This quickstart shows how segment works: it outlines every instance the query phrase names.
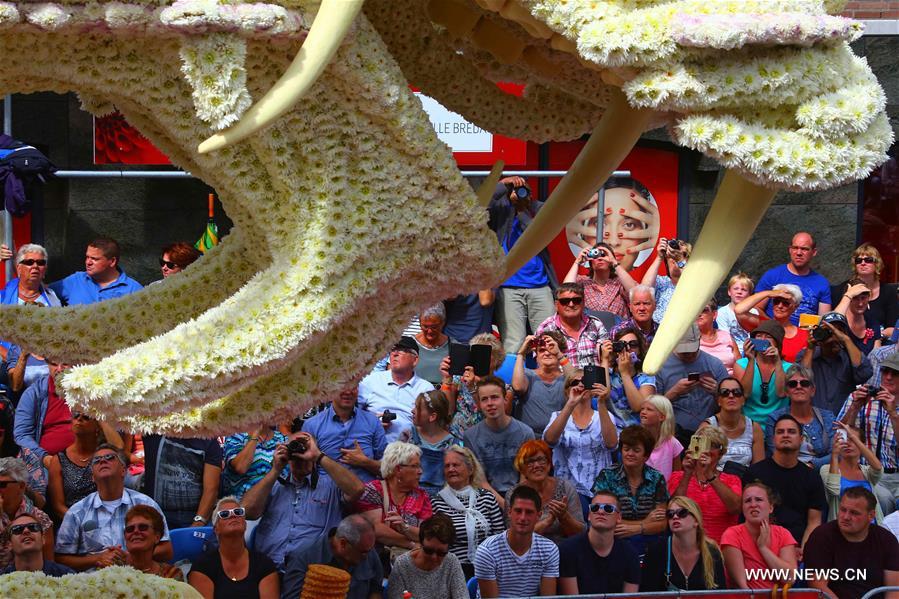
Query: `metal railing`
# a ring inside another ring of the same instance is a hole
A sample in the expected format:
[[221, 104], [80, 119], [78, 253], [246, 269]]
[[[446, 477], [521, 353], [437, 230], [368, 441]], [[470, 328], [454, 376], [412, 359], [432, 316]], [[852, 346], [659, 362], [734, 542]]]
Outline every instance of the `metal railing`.
[[891, 592], [895, 592], [899, 591], [899, 586], [883, 586], [871, 590], [864, 594], [861, 599], [870, 599], [874, 597], [883, 593]]

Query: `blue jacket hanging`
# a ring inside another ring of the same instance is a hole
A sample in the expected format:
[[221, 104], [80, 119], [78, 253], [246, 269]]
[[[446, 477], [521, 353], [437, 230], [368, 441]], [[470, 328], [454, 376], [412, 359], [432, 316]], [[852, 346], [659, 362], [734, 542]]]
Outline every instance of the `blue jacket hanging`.
[[45, 183], [45, 177], [53, 174], [57, 169], [44, 154], [32, 146], [20, 142], [3, 133], [0, 137], [0, 179], [3, 183], [2, 192], [6, 210], [15, 216], [23, 216], [30, 211], [34, 193], [37, 193], [39, 183]]

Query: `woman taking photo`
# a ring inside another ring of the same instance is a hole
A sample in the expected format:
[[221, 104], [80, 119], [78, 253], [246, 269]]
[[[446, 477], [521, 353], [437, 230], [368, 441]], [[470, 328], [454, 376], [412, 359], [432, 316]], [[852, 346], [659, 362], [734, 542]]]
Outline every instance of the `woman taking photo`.
[[608, 491], [618, 496], [622, 520], [616, 528], [615, 538], [630, 543], [638, 555], [644, 555], [647, 544], [653, 542], [666, 529], [665, 512], [669, 496], [662, 473], [645, 464], [653, 451], [654, 440], [650, 432], [640, 426], [627, 426], [619, 435], [622, 461], [602, 470], [594, 481], [593, 492]]
[[436, 390], [418, 394], [412, 413], [413, 425], [410, 442], [421, 449], [421, 463], [422, 471], [419, 485], [432, 497], [444, 486], [444, 452], [449, 446], [462, 444], [460, 440], [450, 433], [448, 428], [451, 420], [447, 398], [441, 391]]
[[[746, 522], [728, 528], [722, 536], [721, 545], [726, 569], [731, 586], [740, 589], [770, 589], [777, 585], [792, 582], [792, 573], [797, 567], [797, 543], [788, 530], [769, 521], [774, 505], [771, 488], [759, 482], [751, 482], [744, 487], [742, 495], [742, 512]], [[753, 571], [755, 576], [747, 577], [747, 571]], [[788, 572], [788, 577], [773, 577]]]
[[246, 528], [245, 510], [234, 496], [219, 499], [213, 512], [212, 524], [219, 546], [209, 550], [193, 562], [187, 581], [206, 599], [230, 599], [236, 597], [251, 599], [277, 599], [280, 594], [280, 579], [274, 564], [266, 555], [248, 549], [244, 540]]
[[383, 479], [367, 482], [357, 505], [360, 513], [374, 526], [377, 541], [391, 550], [392, 555], [400, 555], [403, 549], [411, 549], [418, 541], [418, 528], [420, 523], [431, 516], [432, 508], [428, 494], [418, 485], [422, 474], [421, 457], [421, 449], [414, 445], [400, 441], [395, 441], [386, 446], [380, 466]]
[[655, 377], [642, 373], [642, 361], [648, 348], [645, 338], [639, 330], [631, 327], [625, 327], [616, 330], [611, 340], [606, 340], [600, 343], [600, 366], [607, 369], [612, 413], [626, 426], [639, 424], [640, 420], [639, 414], [645, 400], [656, 392]]
[[832, 436], [835, 417], [831, 411], [813, 406], [812, 399], [815, 393], [814, 376], [811, 369], [795, 364], [786, 373], [786, 383], [789, 405], [772, 413], [768, 417], [765, 432], [766, 454], [771, 455], [774, 451], [774, 426], [778, 418], [784, 414], [790, 414], [800, 423], [802, 436], [798, 459], [816, 470], [830, 461]]
[[[532, 428], [538, 438], [542, 435], [552, 413], [561, 409], [565, 402], [564, 381], [564, 374], [572, 372], [573, 368], [569, 360], [565, 359], [562, 364], [567, 345], [564, 335], [555, 331], [549, 331], [538, 337], [532, 336], [526, 337], [516, 357], [512, 379], [512, 388], [518, 398], [515, 415], [520, 420]], [[537, 368], [533, 370], [525, 367], [525, 360], [532, 351], [536, 356]]]
[[48, 501], [50, 509], [61, 520], [72, 505], [84, 497], [96, 490], [91, 467], [91, 460], [98, 446], [104, 442], [122, 449], [123, 443], [121, 437], [111, 426], [94, 418], [83, 412], [74, 411], [72, 415], [71, 429], [74, 436], [74, 442], [61, 452], [48, 458]]
[[451, 518], [456, 533], [454, 542], [450, 546], [450, 551], [458, 558], [467, 579], [474, 576], [474, 561], [477, 548], [487, 537], [505, 531], [505, 525], [502, 510], [494, 494], [481, 487], [485, 480], [483, 469], [471, 449], [458, 446], [447, 447], [444, 457], [444, 477], [447, 485], [433, 498], [432, 505], [433, 511], [443, 513]]
[[[870, 292], [868, 304], [868, 310], [875, 321], [886, 327], [884, 335], [888, 336], [892, 334], [892, 329], [899, 317], [899, 284], [893, 283], [881, 283], [880, 276], [884, 267], [884, 262], [877, 248], [871, 244], [865, 243], [854, 250], [850, 263], [851, 273], [850, 279], [858, 279]], [[844, 295], [851, 286], [848, 280], [836, 286], [839, 292], [832, 298], [838, 312]]]
[[672, 471], [682, 469], [681, 454], [684, 448], [674, 435], [675, 431], [675, 421], [672, 404], [668, 398], [662, 395], [652, 395], [644, 403], [640, 411], [640, 421], [642, 426], [651, 433], [655, 441], [654, 447], [647, 464], [662, 473], [666, 481], [670, 479]]
[[[642, 279], [642, 284], [656, 289], [656, 308], [652, 317], [655, 322], [661, 322], [666, 311], [680, 277], [686, 265], [692, 251], [692, 245], [684, 241], [674, 239], [670, 241], [663, 237], [659, 241], [657, 254]], [[667, 276], [658, 274], [664, 259], [667, 271]]]
[[667, 507], [666, 515], [671, 536], [653, 545], [648, 551], [643, 565], [640, 591], [709, 590], [726, 588], [723, 558], [717, 544], [708, 538], [703, 526], [703, 513], [694, 501], [685, 496], [672, 497]]
[[[780, 349], [783, 341], [783, 329], [778, 322], [769, 320], [760, 324], [751, 334], [744, 347], [745, 357], [737, 361], [734, 368], [734, 377], [741, 382], [745, 398], [743, 409], [744, 414], [764, 427], [769, 414], [787, 405], [786, 390], [786, 372], [793, 364], [781, 359]], [[757, 341], [766, 344], [766, 350], [755, 350], [753, 343]]]
[[708, 449], [697, 456], [688, 451], [683, 458], [683, 471], [674, 472], [667, 484], [672, 497], [685, 496], [695, 501], [702, 511], [705, 521], [705, 530], [710, 539], [718, 542], [726, 529], [736, 524], [741, 510], [741, 499], [742, 483], [738, 476], [718, 471], [718, 465], [727, 448], [727, 439], [721, 431], [714, 427], [706, 427], [694, 435], [707, 442]]
[[161, 515], [154, 507], [147, 505], [136, 505], [129, 509], [125, 516], [124, 536], [127, 553], [125, 563], [138, 571], [163, 577], [184, 581], [184, 577], [180, 568], [166, 563], [156, 561], [153, 557], [154, 550], [164, 535], [164, 523]]
[[719, 382], [716, 394], [719, 411], [699, 425], [698, 432], [709, 426], [718, 428], [727, 437], [726, 451], [719, 461], [718, 469], [722, 471], [729, 461], [740, 466], [737, 470], [742, 472], [752, 464], [765, 459], [764, 433], [760, 425], [744, 414], [743, 409], [745, 398], [742, 385], [739, 380], [733, 377], [727, 377]]
[[[742, 322], [750, 329], [755, 328], [760, 323], [775, 321], [781, 326], [784, 332], [781, 337], [780, 348], [783, 360], [790, 362], [795, 361], [797, 355], [807, 344], [808, 330], [800, 328], [792, 323], [790, 318], [801, 303], [803, 296], [801, 289], [797, 286], [792, 284], [777, 284], [773, 289], [759, 292], [749, 296], [737, 304], [734, 308], [735, 315], [743, 318]], [[769, 319], [763, 315], [754, 315], [750, 312], [762, 300], [771, 300], [773, 319]]]
[[[531, 487], [540, 494], [542, 502], [542, 513], [533, 531], [552, 540], [557, 544], [562, 540], [583, 531], [585, 525], [580, 501], [574, 486], [567, 480], [549, 475], [552, 468], [552, 451], [545, 441], [532, 439], [522, 444], [514, 461], [515, 468], [521, 475], [520, 485]], [[511, 505], [511, 494], [517, 486], [508, 491], [505, 498], [506, 507]]]
[[[829, 464], [825, 464], [820, 467], [820, 473], [824, 483], [829, 510], [828, 520], [837, 520], [840, 499], [844, 491], [850, 487], [861, 486], [874, 493], [874, 487], [880, 480], [883, 474], [883, 465], [876, 456], [859, 437], [857, 430], [839, 421], [835, 421], [836, 433], [833, 438], [832, 447], [832, 456]], [[879, 525], [884, 517], [880, 502], [876, 506], [876, 520]], [[860, 457], [864, 457], [866, 464], [860, 464]]]
[[[581, 250], [565, 277], [564, 282], [579, 282], [584, 286], [585, 300], [585, 308], [590, 310], [610, 312], [621, 318], [629, 318], [627, 293], [636, 283], [615, 259], [614, 250], [607, 243], [597, 243], [592, 248], [586, 247]], [[587, 267], [589, 272], [586, 276], [577, 274], [582, 265]]]
[[[583, 389], [582, 371], [574, 371], [565, 383], [565, 392], [568, 398], [562, 409], [552, 413], [544, 434], [544, 440], [552, 449], [554, 473], [557, 477], [574, 482], [582, 507], [582, 514], [585, 514], [592, 498], [592, 484], [600, 470], [612, 464], [612, 452], [618, 444], [618, 429], [606, 406], [610, 394], [605, 387], [598, 385], [592, 390]], [[594, 394], [598, 399], [595, 410], [591, 404]]]

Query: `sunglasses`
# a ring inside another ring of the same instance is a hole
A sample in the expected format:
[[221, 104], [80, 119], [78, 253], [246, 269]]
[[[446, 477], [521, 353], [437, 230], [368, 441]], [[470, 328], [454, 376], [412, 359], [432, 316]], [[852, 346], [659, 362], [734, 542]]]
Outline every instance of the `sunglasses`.
[[775, 305], [779, 305], [781, 304], [785, 305], [789, 305], [793, 303], [792, 300], [780, 297], [777, 297], [772, 299], [772, 304]]
[[86, 420], [93, 420], [93, 419], [89, 414], [81, 412], [75, 411], [73, 413], [72, 411], [72, 416], [73, 420], [81, 419]]
[[607, 514], [612, 514], [618, 511], [618, 507], [616, 505], [607, 503], [592, 503], [589, 507], [590, 513], [596, 513], [601, 510]]
[[854, 263], [857, 265], [864, 263], [871, 264], [875, 263], [875, 259], [870, 256], [862, 256], [854, 258]]
[[548, 459], [544, 456], [535, 456], [525, 461], [525, 464], [529, 466], [534, 465], [544, 465], [548, 464]]
[[114, 460], [118, 460], [118, 456], [115, 454], [109, 453], [111, 454], [106, 454], [93, 457], [90, 464], [95, 465], [106, 462], [110, 462]]
[[637, 350], [641, 347], [639, 341], [635, 340], [632, 340], [628, 341], [620, 341], [625, 345], [626, 349]]
[[727, 388], [719, 390], [719, 396], [726, 397], [728, 396], [733, 397], [743, 397], [744, 393], [742, 389], [738, 388], [734, 389], [725, 389]]
[[571, 297], [567, 298], [560, 298], [556, 301], [564, 306], [573, 305], [577, 306], [583, 303], [583, 297]]
[[178, 264], [174, 262], [164, 260], [160, 257], [159, 262], [160, 267], [165, 267], [171, 270], [175, 269], [176, 268], [180, 268]]
[[666, 512], [667, 519], [671, 519], [675, 518], [681, 519], [685, 518], [691, 514], [686, 508], [680, 508], [675, 510], [669, 508]]
[[421, 549], [426, 555], [431, 556], [436, 555], [440, 557], [445, 557], [448, 553], [448, 551], [443, 551], [422, 545]]
[[806, 388], [810, 388], [812, 385], [811, 381], [806, 379], [797, 380], [793, 379], [786, 382], [786, 386], [789, 388], [794, 389], [798, 387]]
[[9, 529], [11, 534], [17, 536], [23, 534], [25, 530], [27, 530], [32, 533], [38, 533], [42, 532], [42, 528], [40, 524], [35, 522], [32, 522], [27, 524], [18, 524], [10, 526]]
[[19, 262], [20, 265], [28, 266], [29, 267], [34, 265], [41, 266], [46, 266], [47, 262], [47, 259], [24, 259]]
[[572, 379], [568, 384], [567, 386], [569, 389], [582, 384], [583, 383], [582, 379]]
[[219, 519], [228, 519], [233, 516], [238, 517], [243, 517], [245, 514], [245, 508], [241, 507], [236, 508], [217, 511], [217, 515]]
[[0, 481], [0, 489], [4, 489], [8, 486], [12, 484], [19, 484], [19, 481], [13, 481], [7, 480], [9, 481]]
[[138, 524], [130, 524], [125, 526], [124, 531], [127, 534], [131, 534], [136, 531], [145, 532], [151, 529], [150, 524], [146, 523], [140, 523]]

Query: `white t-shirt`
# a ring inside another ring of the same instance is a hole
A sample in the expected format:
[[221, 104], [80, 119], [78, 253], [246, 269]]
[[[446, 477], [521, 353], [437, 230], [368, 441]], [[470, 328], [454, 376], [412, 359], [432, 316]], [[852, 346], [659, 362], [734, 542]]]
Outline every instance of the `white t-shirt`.
[[[740, 325], [733, 311], [732, 307], [728, 304], [719, 308], [717, 313], [716, 322], [718, 328], [728, 332], [737, 344], [742, 356], [744, 342], [749, 337], [749, 333]], [[758, 314], [757, 310], [754, 308], [750, 310], [750, 314]]]
[[534, 532], [530, 549], [522, 556], [517, 555], [508, 544], [506, 532], [489, 537], [478, 547], [475, 560], [475, 576], [479, 579], [497, 581], [500, 598], [525, 597], [538, 596], [540, 592], [540, 583], [542, 578], [557, 578], [559, 574], [559, 550], [554, 542]]
[[[602, 469], [612, 464], [612, 449], [607, 449], [601, 433], [601, 426], [598, 412], [594, 410], [590, 423], [585, 429], [579, 429], [572, 416], [568, 418], [558, 443], [553, 446], [553, 462], [555, 476], [573, 482], [579, 494], [592, 497], [592, 487], [596, 477]], [[614, 415], [609, 414], [618, 432], [623, 428], [623, 424]], [[551, 414], [547, 427], [559, 417], [560, 412], [556, 411]]]

